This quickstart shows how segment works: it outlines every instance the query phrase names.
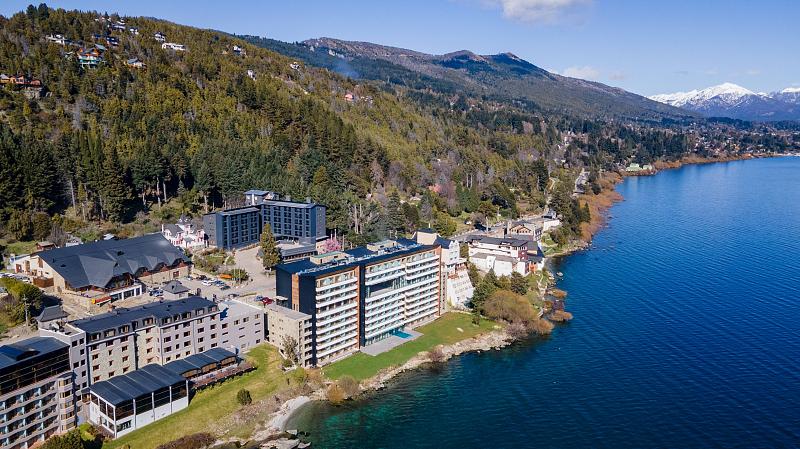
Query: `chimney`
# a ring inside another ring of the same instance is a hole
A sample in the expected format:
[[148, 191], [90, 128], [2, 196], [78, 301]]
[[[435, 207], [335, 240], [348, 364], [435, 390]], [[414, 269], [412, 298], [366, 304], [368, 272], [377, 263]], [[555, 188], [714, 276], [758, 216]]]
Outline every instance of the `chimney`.
[[285, 201], [291, 201], [291, 195], [287, 194], [285, 197]]
[[310, 204], [311, 202], [312, 204], [312, 201], [311, 197], [306, 197], [306, 203]]

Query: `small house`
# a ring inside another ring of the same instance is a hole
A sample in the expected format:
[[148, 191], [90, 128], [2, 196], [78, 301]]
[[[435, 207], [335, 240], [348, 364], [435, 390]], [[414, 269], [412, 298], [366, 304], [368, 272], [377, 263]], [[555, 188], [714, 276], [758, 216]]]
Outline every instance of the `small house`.
[[162, 45], [162, 49], [167, 49], [175, 51], [186, 51], [186, 49], [185, 45], [181, 44], [168, 42], [164, 42]]
[[138, 69], [144, 69], [146, 68], [146, 64], [137, 58], [132, 58], [127, 60], [126, 60], [125, 64], [126, 66]]
[[155, 34], [154, 32], [154, 39], [159, 42], [163, 42], [162, 43], [166, 41], [166, 35], [160, 32], [156, 32]]
[[163, 290], [164, 300], [173, 300], [187, 298], [189, 295], [189, 289], [177, 280], [172, 280], [164, 286]]

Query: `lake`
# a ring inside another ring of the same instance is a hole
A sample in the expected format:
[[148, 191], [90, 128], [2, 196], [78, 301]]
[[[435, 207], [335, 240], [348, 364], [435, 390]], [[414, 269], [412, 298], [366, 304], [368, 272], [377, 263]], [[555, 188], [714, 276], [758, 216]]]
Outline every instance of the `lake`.
[[558, 286], [569, 292], [567, 307], [576, 317], [570, 324], [559, 326], [548, 339], [536, 338], [502, 350], [457, 357], [441, 368], [420, 370], [401, 376], [386, 389], [340, 407], [317, 403], [302, 409], [289, 425], [310, 432], [310, 439], [317, 448], [476, 448], [499, 447], [615, 448], [800, 447], [800, 175], [800, 158], [789, 157], [689, 166], [652, 176], [627, 179], [617, 187], [626, 200], [611, 208], [609, 226], [597, 235], [591, 248], [557, 261], [557, 270], [565, 274]]

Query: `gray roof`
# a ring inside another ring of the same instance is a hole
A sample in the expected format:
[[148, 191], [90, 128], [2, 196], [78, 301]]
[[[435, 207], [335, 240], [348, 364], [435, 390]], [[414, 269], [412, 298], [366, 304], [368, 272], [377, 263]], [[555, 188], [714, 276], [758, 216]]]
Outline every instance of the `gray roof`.
[[290, 319], [297, 320], [303, 320], [310, 319], [311, 315], [306, 314], [302, 312], [286, 307], [272, 303], [265, 306], [268, 312], [272, 311], [278, 314], [280, 314]]
[[196, 310], [202, 308], [206, 309], [216, 304], [212, 301], [198, 296], [188, 296], [190, 297], [172, 301], [162, 301], [133, 308], [119, 308], [113, 311], [95, 316], [70, 322], [74, 326], [88, 333], [92, 333], [114, 328], [150, 317], [159, 319]]
[[107, 240], [54, 249], [36, 254], [67, 281], [72, 288], [80, 288], [93, 286], [103, 288], [115, 277], [127, 274], [134, 274], [141, 270], [152, 271], [162, 264], [170, 266], [182, 261], [190, 262], [181, 250], [173, 245], [158, 232], [139, 237], [120, 240]]
[[34, 337], [11, 344], [0, 346], [0, 369], [6, 368], [14, 365], [28, 358], [49, 353], [68, 347], [68, 345], [52, 337]]
[[206, 366], [219, 363], [228, 358], [232, 357], [236, 357], [236, 354], [222, 348], [213, 348], [202, 353], [196, 354], [165, 364], [164, 368], [179, 376], [183, 376], [186, 372], [197, 369], [201, 369]]
[[42, 323], [56, 320], [66, 318], [68, 315], [62, 308], [59, 304], [54, 306], [45, 307], [37, 318], [38, 322]]
[[172, 280], [164, 286], [163, 290], [175, 294], [184, 293], [189, 291], [189, 289], [183, 285], [183, 284], [176, 280]]
[[268, 191], [260, 190], [256, 189], [252, 189], [245, 192], [244, 191], [245, 195], [252, 195], [263, 196], [269, 193]]
[[185, 383], [185, 379], [160, 365], [150, 364], [127, 374], [119, 375], [106, 380], [95, 383], [88, 388], [94, 393], [111, 404], [116, 406], [124, 402], [144, 395], [148, 395], [162, 388], [181, 383]]
[[180, 228], [175, 224], [165, 224], [164, 226], [165, 230], [166, 230], [170, 231], [173, 235], [177, 235], [178, 233], [182, 232], [181, 228]]
[[476, 236], [469, 239], [470, 242], [475, 241], [487, 244], [502, 245], [509, 245], [514, 247], [527, 246], [528, 241], [520, 239], [514, 238], [503, 238], [493, 237], [482, 235], [480, 236]]

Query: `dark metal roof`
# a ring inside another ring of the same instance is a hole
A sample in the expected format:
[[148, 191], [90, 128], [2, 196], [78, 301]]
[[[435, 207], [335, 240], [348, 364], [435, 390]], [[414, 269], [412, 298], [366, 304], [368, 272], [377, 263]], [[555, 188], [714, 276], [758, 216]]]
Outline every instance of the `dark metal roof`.
[[189, 291], [189, 289], [183, 285], [183, 284], [176, 280], [172, 280], [164, 286], [163, 290], [175, 294], [184, 293]]
[[[380, 251], [373, 251], [365, 247], [358, 247], [343, 252], [352, 257], [352, 259], [326, 264], [322, 264], [318, 265], [308, 259], [277, 265], [276, 270], [287, 272], [291, 274], [297, 274], [306, 275], [314, 277], [347, 269], [357, 266], [364, 266], [405, 255], [431, 249], [439, 246], [438, 244], [432, 245], [422, 245], [413, 240], [404, 238], [394, 240], [398, 245], [388, 250]], [[308, 269], [309, 273], [300, 273]]]
[[49, 250], [37, 255], [66, 280], [73, 289], [94, 286], [104, 288], [114, 277], [126, 274], [133, 274], [142, 269], [150, 271], [162, 264], [170, 266], [182, 261], [189, 262], [189, 260], [180, 249], [174, 246], [158, 232], [139, 237], [120, 240], [107, 240]]
[[38, 322], [42, 323], [56, 320], [66, 318], [68, 315], [62, 308], [60, 305], [55, 305], [53, 306], [45, 307], [37, 318]]
[[127, 374], [116, 376], [104, 381], [96, 382], [89, 387], [90, 391], [109, 403], [116, 406], [124, 402], [141, 396], [150, 394], [160, 389], [185, 382], [185, 379], [162, 366], [157, 364], [150, 364]]
[[211, 364], [216, 364], [230, 357], [236, 357], [236, 354], [222, 348], [213, 348], [205, 352], [191, 355], [185, 358], [173, 361], [164, 365], [164, 367], [173, 373], [181, 376], [185, 373], [192, 370], [199, 369]]
[[527, 246], [529, 242], [528, 241], [516, 238], [503, 238], [493, 237], [483, 235], [479, 236], [476, 236], [469, 239], [470, 242], [474, 241], [478, 241], [482, 243], [488, 244], [501, 245], [508, 245], [514, 247], [518, 247]]
[[140, 320], [144, 318], [152, 317], [157, 320], [186, 312], [192, 312], [198, 309], [213, 306], [214, 302], [198, 296], [188, 296], [190, 297], [172, 301], [162, 301], [133, 308], [119, 308], [113, 311], [95, 316], [70, 322], [74, 326], [88, 333], [100, 332], [105, 330], [114, 328]]
[[52, 337], [34, 337], [11, 344], [0, 346], [0, 369], [6, 368], [14, 365], [28, 358], [53, 352], [68, 347], [68, 345]]

